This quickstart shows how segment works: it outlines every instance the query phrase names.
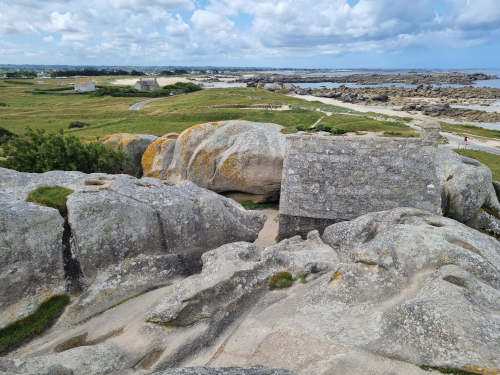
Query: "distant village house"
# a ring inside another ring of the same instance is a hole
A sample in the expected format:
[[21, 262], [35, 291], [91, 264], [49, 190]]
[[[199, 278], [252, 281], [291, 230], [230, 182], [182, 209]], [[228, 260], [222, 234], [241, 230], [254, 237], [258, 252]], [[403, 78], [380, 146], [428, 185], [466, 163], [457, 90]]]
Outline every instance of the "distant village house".
[[80, 92], [86, 92], [95, 91], [96, 89], [94, 84], [91, 78], [89, 77], [76, 77], [75, 87], [75, 91]]
[[156, 79], [157, 78], [141, 78], [134, 86], [135, 89], [143, 91], [153, 91], [158, 90], [161, 88], [160, 87]]

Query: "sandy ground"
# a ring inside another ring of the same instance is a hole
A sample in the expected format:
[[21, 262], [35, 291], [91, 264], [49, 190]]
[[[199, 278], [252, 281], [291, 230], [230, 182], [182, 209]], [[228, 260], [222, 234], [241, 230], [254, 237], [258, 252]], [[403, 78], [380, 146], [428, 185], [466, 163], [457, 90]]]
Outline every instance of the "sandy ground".
[[[291, 95], [293, 96], [308, 101], [318, 101], [327, 104], [339, 106], [354, 110], [362, 113], [371, 112], [378, 113], [390, 116], [407, 117], [413, 118], [413, 122], [409, 125], [419, 130], [419, 124], [426, 122], [435, 122], [441, 120], [421, 114], [413, 114], [408, 112], [391, 109], [378, 106], [371, 106], [359, 104], [347, 103], [331, 98], [325, 98], [308, 95]], [[500, 151], [500, 140], [486, 139], [482, 137], [470, 136], [469, 144], [472, 149], [476, 148], [481, 150], [498, 154]], [[462, 146], [462, 138], [455, 136], [451, 134], [442, 132], [441, 134], [449, 140], [449, 146], [455, 148]]]
[[[157, 78], [157, 80], [160, 86], [163, 86], [177, 83], [178, 82], [193, 82], [193, 80], [190, 80], [184, 77], [178, 77], [172, 76], [174, 77], [161, 77]], [[131, 78], [129, 79], [119, 79], [112, 82], [112, 84], [119, 85], [135, 85], [135, 83], [140, 79], [136, 78]], [[150, 78], [152, 77], [147, 77]]]
[[279, 229], [279, 211], [274, 209], [266, 209], [261, 211], [266, 215], [267, 219], [262, 230], [261, 230], [257, 239], [254, 243], [257, 245], [266, 246], [270, 246], [275, 244]]

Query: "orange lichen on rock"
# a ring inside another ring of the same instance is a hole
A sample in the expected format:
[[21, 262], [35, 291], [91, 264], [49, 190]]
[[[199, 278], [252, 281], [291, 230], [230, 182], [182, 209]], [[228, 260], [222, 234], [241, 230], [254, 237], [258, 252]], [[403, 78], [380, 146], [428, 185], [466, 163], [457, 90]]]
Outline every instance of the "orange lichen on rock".
[[472, 366], [465, 366], [464, 369], [465, 371], [474, 373], [482, 375], [500, 375], [500, 370], [498, 369], [491, 369], [486, 366], [479, 366], [476, 365]]
[[175, 142], [178, 137], [178, 133], [169, 133], [154, 141], [146, 150], [143, 155], [141, 162], [143, 171], [143, 175], [146, 177], [163, 178], [166, 174], [167, 165], [163, 165], [167, 150], [171, 144]]
[[341, 278], [342, 276], [342, 272], [340, 271], [336, 271], [332, 276], [330, 279], [330, 283], [331, 282], [335, 281]]
[[124, 151], [126, 150], [126, 146], [132, 142], [132, 141], [140, 139], [141, 138], [137, 135], [126, 133], [117, 133], [119, 134], [114, 134], [107, 137], [103, 140], [104, 144], [113, 148], [120, 151]]

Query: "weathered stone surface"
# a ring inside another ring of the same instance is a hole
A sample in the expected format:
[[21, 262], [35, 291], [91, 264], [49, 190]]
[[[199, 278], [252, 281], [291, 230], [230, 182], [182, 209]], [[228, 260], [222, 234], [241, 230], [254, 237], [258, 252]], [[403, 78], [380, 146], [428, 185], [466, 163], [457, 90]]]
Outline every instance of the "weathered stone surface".
[[119, 371], [133, 366], [129, 359], [117, 346], [108, 343], [104, 343], [93, 346], [81, 346], [59, 353], [50, 354], [42, 356], [37, 356], [21, 360], [17, 365], [17, 371], [22, 374], [34, 375], [47, 372], [52, 367], [61, 365], [67, 370], [72, 371], [74, 375], [101, 375], [113, 373], [120, 373]]
[[181, 255], [174, 254], [151, 256], [141, 254], [133, 258], [128, 258], [117, 264], [111, 265], [98, 273], [95, 279], [73, 304], [68, 307], [64, 318], [64, 322], [77, 323], [89, 317], [101, 312], [106, 308], [122, 302], [125, 297], [136, 295], [145, 291], [171, 284], [175, 281], [189, 274], [189, 270]]
[[203, 252], [217, 247], [223, 244], [241, 240], [252, 241], [256, 239], [265, 219], [261, 213], [244, 210], [240, 205], [228, 199], [197, 186], [188, 180], [174, 186], [160, 180], [145, 178], [138, 180], [118, 175], [106, 188], [97, 189], [93, 192], [86, 191], [76, 192], [68, 198], [69, 219], [76, 244], [75, 253], [80, 262], [84, 275], [90, 279], [108, 266], [136, 256], [140, 254], [150, 255], [181, 254], [186, 261], [197, 260]]
[[63, 266], [63, 246], [62, 242], [63, 232], [63, 220], [57, 210], [18, 200], [13, 200], [11, 196], [0, 191], [0, 328], [33, 312], [39, 304], [53, 295], [65, 293], [65, 282]]
[[481, 207], [487, 208], [497, 213], [500, 213], [500, 204], [497, 198], [492, 182], [492, 175], [489, 168], [477, 160], [462, 156], [458, 154], [446, 147], [439, 147], [436, 157], [437, 173], [443, 190], [442, 195], [443, 213], [447, 216], [462, 222], [466, 222], [472, 219]]
[[118, 133], [106, 137], [103, 141], [104, 144], [116, 150], [122, 151], [129, 155], [132, 161], [134, 169], [131, 174], [138, 176], [142, 176], [142, 171], [141, 160], [144, 153], [150, 144], [155, 141], [158, 137], [153, 135], [138, 134]]
[[304, 230], [309, 230], [311, 222], [324, 226], [315, 228], [321, 231], [329, 224], [352, 219], [364, 214], [397, 207], [415, 207], [441, 214], [441, 201], [438, 181], [435, 169], [435, 142], [418, 139], [360, 137], [333, 137], [302, 135], [288, 135], [287, 154], [283, 169], [283, 177], [280, 204], [280, 215], [286, 219], [280, 223], [280, 239], [295, 234], [304, 234]]
[[[300, 374], [315, 375], [399, 374], [426, 375], [417, 365], [460, 369], [481, 374], [494, 374], [500, 370], [500, 319], [497, 313], [500, 307], [500, 243], [494, 239], [451, 219], [413, 208], [399, 208], [387, 211], [368, 214], [349, 222], [338, 223], [327, 228], [322, 238], [314, 231], [305, 242], [297, 237], [266, 248], [240, 242], [226, 245], [203, 254], [203, 271], [164, 288], [152, 291], [70, 329], [63, 327], [24, 349], [19, 364], [31, 370], [42, 364], [60, 364], [80, 375], [85, 364], [102, 360], [107, 367], [92, 373], [103, 374], [115, 363], [111, 356], [121, 359], [116, 372], [129, 374], [162, 371], [179, 366], [247, 367], [260, 364], [274, 368], [285, 368]], [[268, 290], [267, 281], [272, 274], [286, 269], [295, 276], [305, 272], [307, 284], [297, 281], [288, 289]], [[67, 349], [53, 354], [60, 347]]]
[[281, 132], [281, 125], [235, 120], [197, 125], [184, 131], [176, 141], [173, 160], [168, 171], [168, 180], [176, 183], [186, 180], [190, 180], [203, 187], [219, 192], [235, 191], [256, 194], [267, 194], [274, 195], [280, 190], [282, 165], [285, 149], [285, 137]]
[[496, 236], [500, 239], [500, 220], [494, 216], [483, 210], [479, 210], [473, 218], [467, 222], [467, 225], [492, 235]]
[[285, 369], [277, 369], [260, 366], [253, 367], [246, 368], [226, 367], [221, 368], [203, 367], [174, 368], [160, 372], [152, 374], [154, 375], [294, 375], [294, 373]]
[[146, 177], [152, 177], [162, 179], [167, 179], [167, 171], [172, 160], [175, 146], [175, 140], [180, 136], [176, 133], [169, 133], [157, 139], [148, 146], [142, 157], [142, 165], [143, 175]]
[[[57, 210], [41, 207], [21, 201], [36, 187], [50, 185], [69, 187], [75, 191], [67, 199], [71, 252], [79, 273], [77, 279], [84, 289], [90, 285], [78, 302], [69, 308], [72, 320], [78, 320], [103, 310], [126, 297], [145, 290], [169, 284], [174, 279], [199, 269], [200, 255], [223, 244], [240, 240], [255, 241], [265, 221], [265, 215], [255, 211], [247, 211], [236, 202], [199, 187], [187, 180], [174, 187], [167, 182], [148, 178], [138, 179], [125, 175], [87, 174], [70, 172], [50, 172], [42, 174], [22, 173], [0, 168], [0, 193], [5, 194], [5, 205], [13, 205], [12, 218], [5, 216], [8, 225], [24, 228], [24, 224], [33, 226], [28, 245], [22, 245], [26, 240], [13, 230], [2, 238], [6, 258], [17, 249], [11, 246], [12, 237], [23, 246], [37, 247], [37, 231], [47, 232], [39, 237], [57, 243], [57, 249], [47, 250], [48, 244], [40, 248], [44, 255], [36, 259], [43, 262], [46, 256], [58, 254], [43, 266], [50, 267], [62, 254], [62, 219]], [[33, 289], [51, 284], [51, 277], [58, 279], [58, 271], [62, 272], [62, 264], [61, 268], [47, 277], [47, 284], [38, 282], [31, 285], [31, 277], [26, 276], [26, 281]], [[36, 264], [26, 274], [44, 275], [45, 269], [37, 270]], [[6, 293], [22, 293], [11, 298], [14, 302], [24, 293], [20, 288]], [[16, 206], [28, 207], [25, 220], [22, 210]], [[16, 281], [22, 273], [6, 276]], [[54, 224], [49, 220], [46, 212], [52, 213]], [[7, 267], [10, 261], [4, 260]]]

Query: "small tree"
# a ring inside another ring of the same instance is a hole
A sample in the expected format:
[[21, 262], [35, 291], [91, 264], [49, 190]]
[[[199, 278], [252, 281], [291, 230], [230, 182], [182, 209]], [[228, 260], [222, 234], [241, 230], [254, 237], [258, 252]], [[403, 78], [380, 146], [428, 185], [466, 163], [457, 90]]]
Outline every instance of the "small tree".
[[100, 143], [95, 142], [89, 143], [83, 143], [79, 138], [69, 135], [64, 135], [63, 131], [56, 133], [48, 133], [43, 130], [36, 130], [28, 129], [24, 136], [10, 140], [4, 147], [4, 153], [6, 160], [0, 161], [0, 166], [24, 172], [34, 172], [39, 173], [54, 170], [61, 170], [80, 171], [86, 173], [100, 172], [105, 173], [124, 173], [132, 169], [132, 163], [128, 155], [123, 152], [113, 150]]

